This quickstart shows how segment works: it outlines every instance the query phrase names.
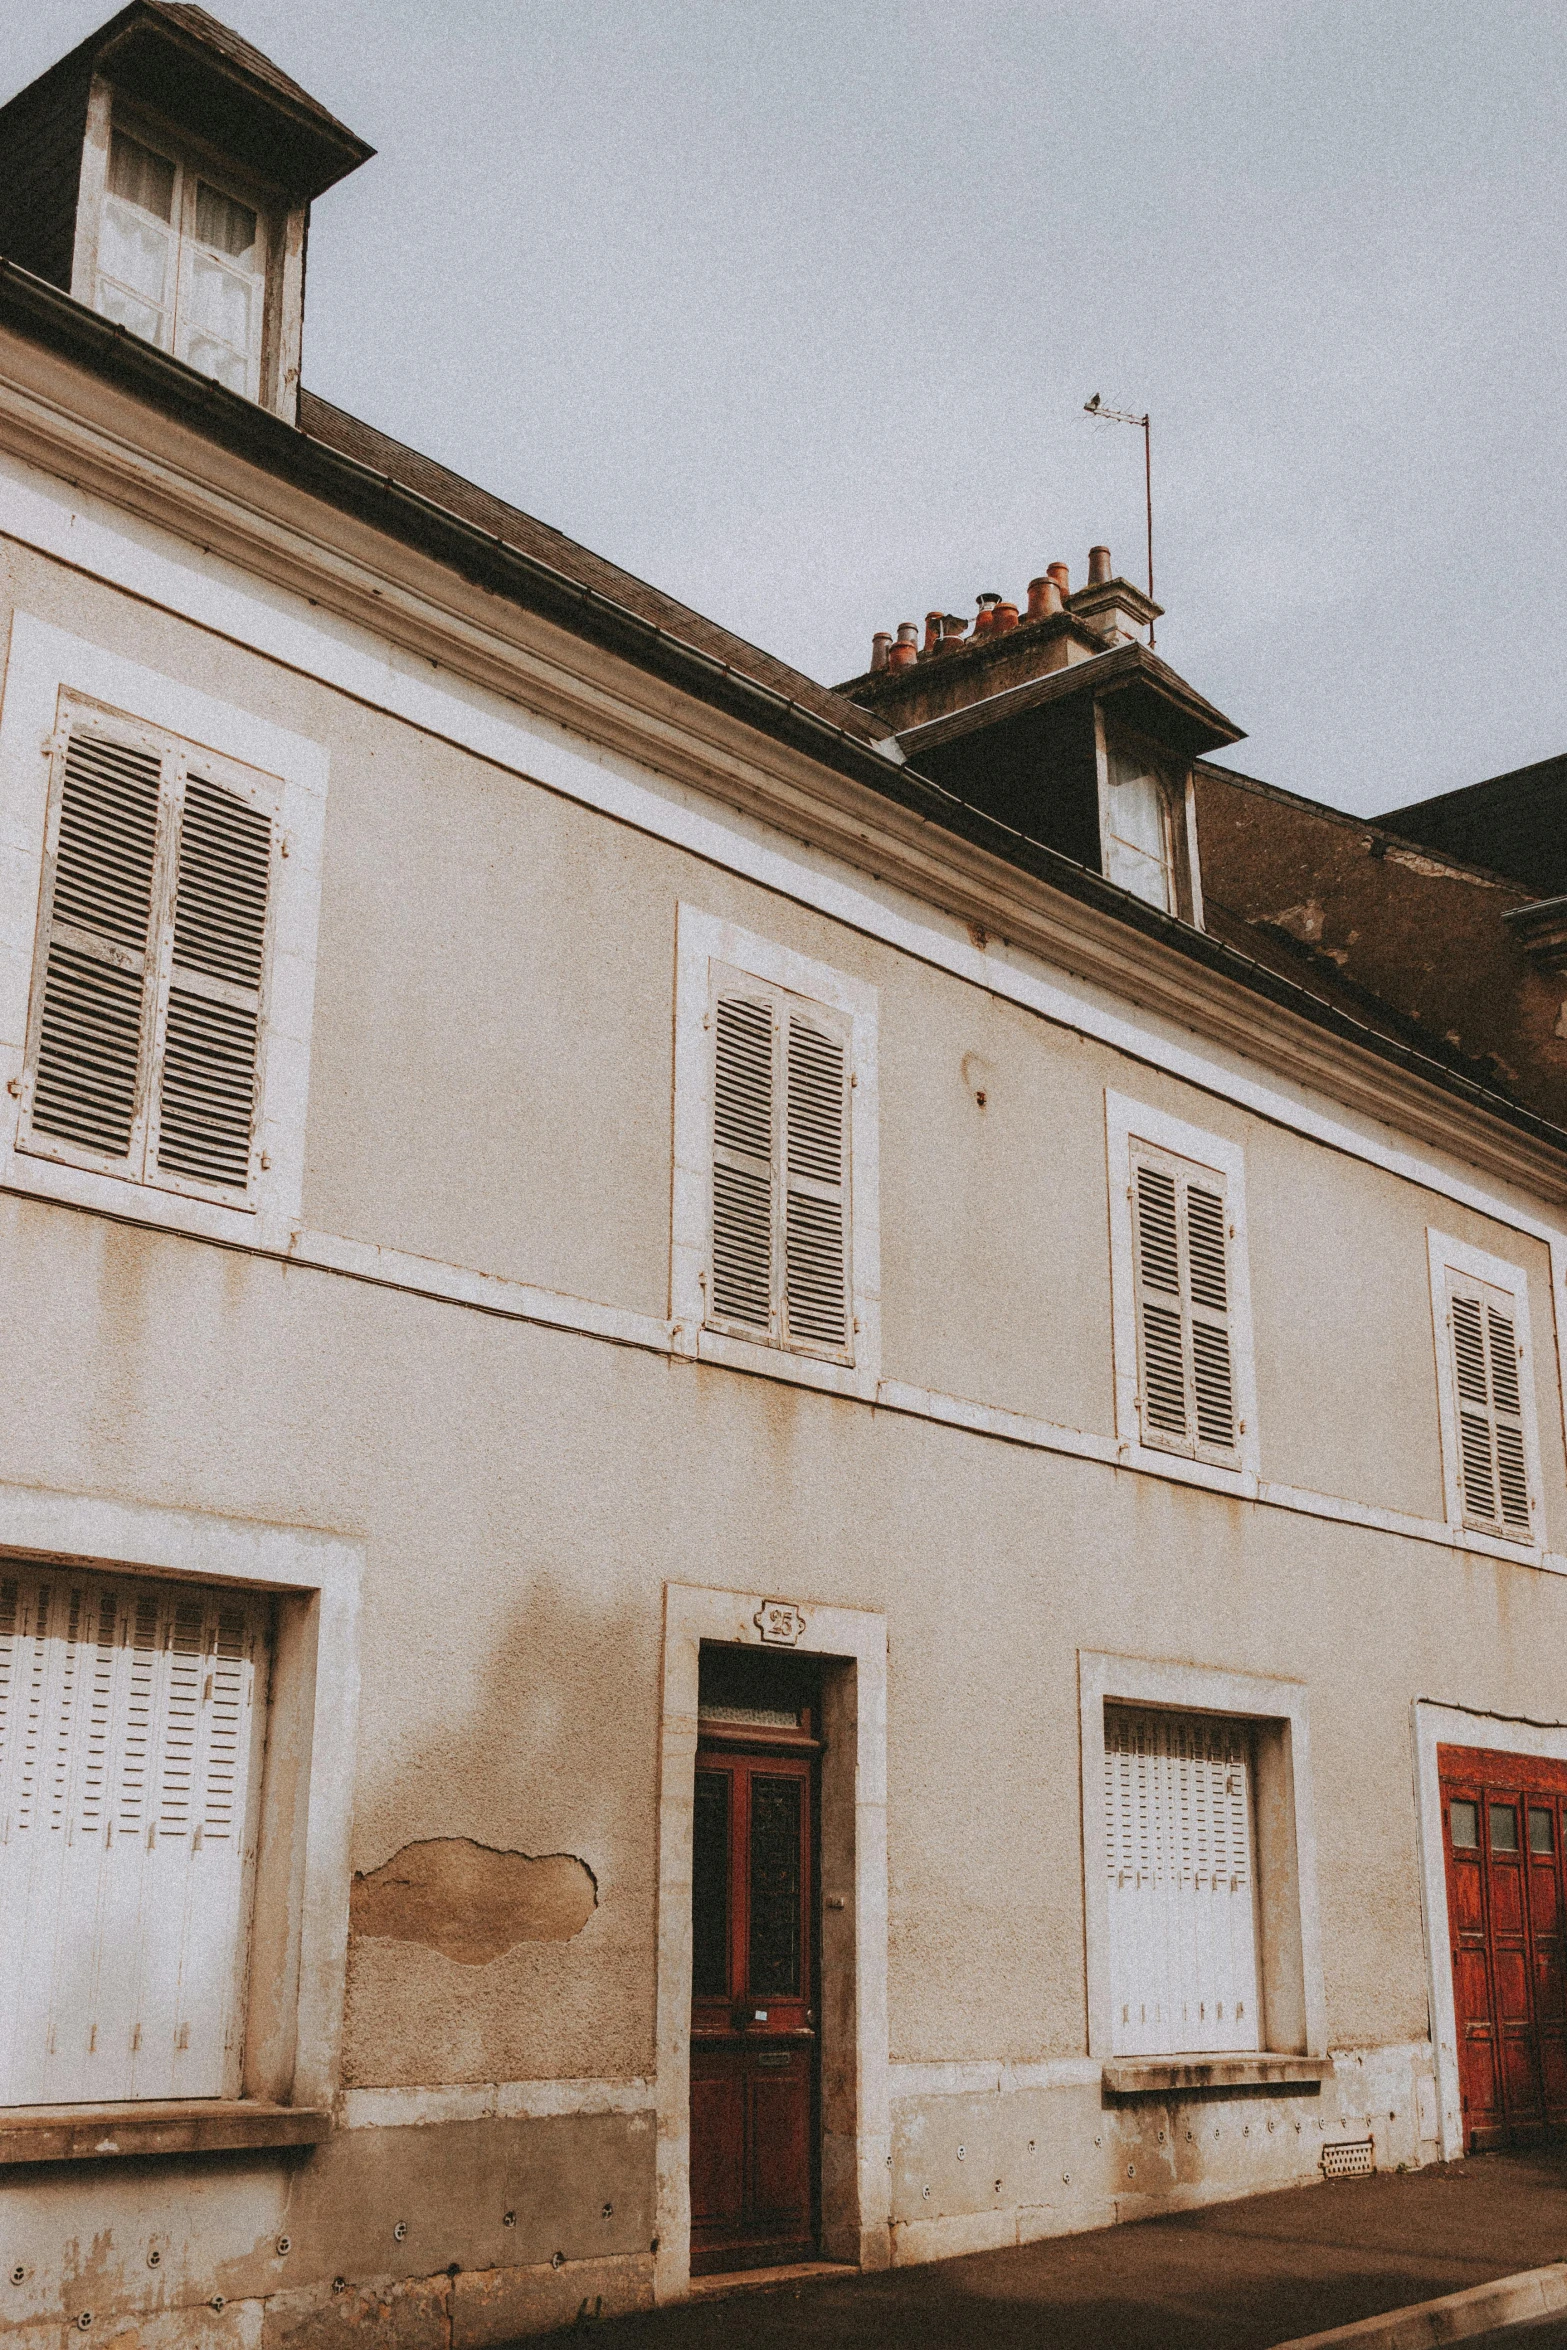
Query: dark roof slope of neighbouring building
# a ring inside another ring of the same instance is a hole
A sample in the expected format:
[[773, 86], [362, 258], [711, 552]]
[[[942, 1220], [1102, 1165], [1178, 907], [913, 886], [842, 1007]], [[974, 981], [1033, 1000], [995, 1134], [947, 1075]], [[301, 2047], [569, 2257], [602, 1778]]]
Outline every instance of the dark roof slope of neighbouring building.
[[1384, 813], [1376, 821], [1406, 839], [1515, 878], [1544, 898], [1567, 893], [1567, 754], [1562, 754]]

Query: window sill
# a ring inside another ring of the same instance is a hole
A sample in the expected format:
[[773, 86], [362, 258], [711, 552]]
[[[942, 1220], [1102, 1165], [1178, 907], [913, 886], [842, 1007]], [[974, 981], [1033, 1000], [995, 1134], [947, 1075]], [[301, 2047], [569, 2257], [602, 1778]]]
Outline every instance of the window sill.
[[1126, 2058], [1108, 2061], [1103, 2068], [1103, 2087], [1109, 2094], [1125, 2096], [1263, 2086], [1308, 2088], [1318, 2086], [1333, 2070], [1330, 2059], [1295, 2055], [1256, 2053]]
[[0, 2165], [317, 2144], [332, 2135], [332, 2117], [326, 2110], [283, 2107], [253, 2100], [179, 2100], [83, 2106], [54, 2106], [0, 2109]]

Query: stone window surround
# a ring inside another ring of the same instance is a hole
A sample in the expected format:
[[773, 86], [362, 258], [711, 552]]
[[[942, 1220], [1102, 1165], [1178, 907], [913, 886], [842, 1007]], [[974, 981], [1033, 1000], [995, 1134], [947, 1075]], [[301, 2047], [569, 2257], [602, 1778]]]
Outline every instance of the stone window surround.
[[0, 1081], [19, 1094], [24, 1067], [45, 845], [51, 755], [62, 690], [80, 694], [150, 727], [222, 754], [279, 781], [279, 825], [287, 851], [273, 870], [276, 894], [257, 1116], [257, 1141], [268, 1162], [257, 1174], [252, 1205], [234, 1206], [17, 1150], [18, 1113], [14, 1108], [0, 1133], [0, 1181], [5, 1187], [208, 1238], [286, 1250], [300, 1217], [328, 758], [322, 745], [18, 610], [13, 618], [0, 718]]
[[[681, 901], [678, 908], [674, 1056], [674, 1175], [672, 1197], [671, 1318], [674, 1352], [875, 1402], [880, 1370], [880, 1295], [877, 1052], [877, 989]], [[851, 1283], [854, 1361], [848, 1366], [704, 1327], [712, 1177], [712, 1053], [708, 1024], [711, 966], [725, 964], [846, 1016], [851, 1026], [850, 1150], [849, 1155]]]
[[1464, 2151], [1455, 2003], [1453, 1991], [1442, 1799], [1438, 1763], [1439, 1744], [1489, 1748], [1506, 1755], [1567, 1763], [1567, 1724], [1522, 1721], [1432, 1700], [1416, 1699], [1412, 1710], [1418, 1850], [1426, 1939], [1429, 1995], [1443, 2160], [1457, 2159]]
[[1198, 1463], [1206, 1480], [1221, 1490], [1247, 1491], [1261, 1474], [1250, 1283], [1244, 1151], [1240, 1146], [1107, 1087], [1105, 1095], [1116, 1425], [1120, 1457], [1135, 1466], [1153, 1469], [1177, 1457], [1143, 1442], [1137, 1398], [1140, 1379], [1131, 1185], [1133, 1143], [1137, 1140], [1225, 1176], [1227, 1212], [1234, 1231], [1228, 1264], [1235, 1411], [1240, 1424], [1237, 1468], [1209, 1462]]
[[347, 1958], [351, 1828], [359, 1685], [360, 1547], [331, 1534], [84, 1494], [0, 1484], [0, 1555], [272, 1591], [280, 1599], [252, 1912], [241, 2100], [150, 2101], [103, 2107], [57, 2105], [0, 2109], [0, 2138], [7, 2163], [312, 2142], [328, 2134], [339, 2073]]
[[[813, 1603], [807, 1598], [794, 1602], [805, 1623], [786, 1653], [819, 1657], [839, 1667], [825, 1674], [821, 1809], [821, 2189], [823, 2246], [827, 2256], [869, 2269], [887, 2267], [890, 2257], [888, 1923], [886, 1816], [887, 1631], [883, 1614]], [[763, 1646], [757, 1619], [773, 1595], [665, 1585], [657, 1914], [655, 2297], [661, 2302], [681, 2298], [690, 2288], [690, 2029], [692, 1950], [692, 1852], [701, 1642]]]
[[1259, 1955], [1267, 2047], [1252, 2058], [1225, 2057], [1204, 2068], [1203, 2087], [1248, 2086], [1265, 2080], [1315, 2084], [1328, 2071], [1306, 1689], [1301, 1683], [1221, 1669], [1086, 1651], [1078, 1656], [1082, 1770], [1084, 1905], [1089, 2056], [1103, 2064], [1105, 2088], [1112, 2093], [1176, 2089], [1195, 2068], [1183, 2059], [1125, 2060], [1113, 2056], [1108, 1902], [1106, 1898], [1104, 1804], [1104, 1717], [1106, 1702], [1239, 1717], [1257, 1726], [1256, 1807]]

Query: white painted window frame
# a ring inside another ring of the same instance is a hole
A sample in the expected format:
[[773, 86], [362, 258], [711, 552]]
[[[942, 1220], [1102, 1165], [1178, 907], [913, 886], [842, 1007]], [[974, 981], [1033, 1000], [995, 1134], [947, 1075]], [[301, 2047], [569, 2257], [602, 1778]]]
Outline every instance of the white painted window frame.
[[[1545, 1552], [1544, 1503], [1527, 1270], [1428, 1226], [1427, 1243], [1446, 1521], [1456, 1542], [1534, 1564], [1542, 1564]], [[1465, 1524], [1452, 1342], [1448, 1324], [1447, 1282], [1450, 1272], [1488, 1285], [1511, 1297], [1521, 1355], [1519, 1384], [1530, 1499], [1532, 1537], [1524, 1540]]]
[[1508, 1755], [1567, 1763], [1567, 1724], [1512, 1720], [1439, 1702], [1416, 1700], [1413, 1706], [1417, 1827], [1442, 2158], [1449, 2161], [1463, 2155], [1464, 2145], [1443, 1820], [1438, 1753], [1439, 1745], [1477, 1747]]
[[[359, 1546], [325, 1533], [48, 1489], [0, 1484], [0, 1555], [92, 1565], [107, 1571], [231, 1586], [278, 1595], [279, 1605], [252, 1901], [241, 2095], [264, 2104], [330, 2112], [338, 2087], [346, 1978], [352, 1809], [356, 1758], [362, 1553]], [[32, 2110], [55, 2119], [75, 2109], [59, 2106]], [[211, 2100], [181, 2101], [199, 2115]]]
[[[17, 1190], [204, 1237], [285, 1249], [300, 1220], [328, 758], [324, 746], [18, 610], [13, 619], [0, 714], [0, 1080], [9, 1088], [0, 1139], [0, 1183]], [[80, 695], [157, 732], [178, 737], [276, 780], [278, 822], [286, 852], [274, 863], [270, 954], [258, 1072], [254, 1188], [241, 1205], [46, 1157], [17, 1147], [40, 904], [53, 745], [63, 695]]]
[[[880, 1286], [878, 1146], [878, 999], [875, 987], [682, 902], [677, 917], [671, 1275], [672, 1342], [675, 1353], [874, 1402], [880, 1372]], [[845, 1363], [707, 1328], [704, 1280], [710, 1253], [713, 1045], [708, 1019], [714, 966], [748, 975], [843, 1016], [850, 1030], [849, 1152], [850, 1248], [853, 1362]]]
[[1100, 2062], [1114, 2062], [1112, 1977], [1104, 1812], [1105, 1704], [1240, 1718], [1270, 1736], [1272, 1764], [1264, 1762], [1260, 1738], [1252, 1795], [1256, 1853], [1256, 1894], [1266, 2042], [1261, 2055], [1326, 2055], [1326, 2025], [1311, 1776], [1308, 1699], [1304, 1684], [1184, 1663], [1080, 1650], [1079, 1671], [1085, 1942], [1089, 2056]]
[[1132, 1188], [1135, 1147], [1141, 1143], [1224, 1177], [1228, 1222], [1233, 1226], [1228, 1265], [1233, 1384], [1238, 1429], [1237, 1464], [1234, 1468], [1199, 1455], [1189, 1466], [1216, 1489], [1254, 1496], [1261, 1475], [1248, 1243], [1244, 1153], [1240, 1146], [1108, 1088], [1105, 1101], [1112, 1299], [1112, 1327], [1118, 1457], [1129, 1466], [1167, 1471], [1170, 1462], [1186, 1462], [1189, 1456], [1175, 1449], [1144, 1444], [1138, 1402], [1140, 1378]]
[[1193, 766], [1131, 729], [1123, 728], [1098, 700], [1095, 704], [1095, 741], [1097, 798], [1101, 868], [1108, 879], [1108, 846], [1112, 831], [1110, 756], [1114, 749], [1143, 760], [1162, 785], [1171, 913], [1198, 930], [1205, 926], [1198, 843]]

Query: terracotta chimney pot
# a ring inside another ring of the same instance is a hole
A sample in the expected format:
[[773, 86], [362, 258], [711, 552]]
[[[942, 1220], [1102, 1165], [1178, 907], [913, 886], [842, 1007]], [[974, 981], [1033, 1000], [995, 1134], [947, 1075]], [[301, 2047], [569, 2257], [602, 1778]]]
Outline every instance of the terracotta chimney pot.
[[1090, 548], [1088, 580], [1090, 586], [1109, 583], [1113, 575], [1110, 549], [1106, 546], [1100, 545]]
[[886, 670], [889, 664], [889, 653], [892, 641], [891, 633], [883, 630], [873, 633], [871, 667], [872, 674]]
[[1055, 583], [1063, 604], [1070, 594], [1069, 567], [1065, 562], [1053, 562], [1047, 568], [1047, 575]]
[[998, 635], [1014, 629], [1019, 625], [1019, 612], [1016, 604], [1008, 601], [1003, 601], [997, 606], [992, 625], [992, 634]]
[[926, 613], [926, 630], [923, 653], [928, 656], [938, 649], [942, 633], [944, 614], [938, 609]]
[[1044, 617], [1047, 610], [1046, 591], [1052, 584], [1043, 574], [1031, 580], [1028, 585], [1027, 618], [1032, 620]]
[[901, 669], [915, 665], [919, 657], [917, 624], [911, 622], [899, 623], [896, 642], [889, 649], [888, 664], [890, 668]]

